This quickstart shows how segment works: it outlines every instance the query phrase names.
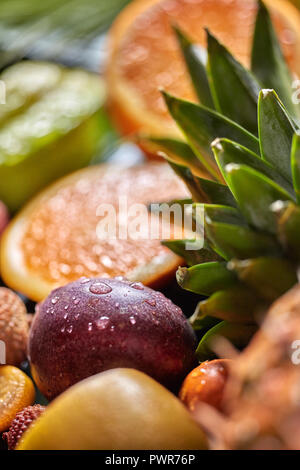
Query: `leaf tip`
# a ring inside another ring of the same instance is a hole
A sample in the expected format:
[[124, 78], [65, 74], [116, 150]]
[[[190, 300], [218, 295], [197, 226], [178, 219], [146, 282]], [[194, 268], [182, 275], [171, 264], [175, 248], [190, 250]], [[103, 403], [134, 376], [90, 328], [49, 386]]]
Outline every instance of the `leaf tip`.
[[219, 137], [217, 138], [211, 143], [211, 147], [213, 150], [220, 151], [223, 149], [221, 137], [220, 139]]
[[168, 107], [169, 107], [172, 102], [173, 102], [174, 98], [174, 97], [163, 88], [159, 88], [159, 92], [160, 92], [164, 100]]
[[273, 97], [277, 95], [276, 94], [274, 90], [275, 89], [262, 89], [260, 92], [259, 98], [262, 99], [266, 99], [271, 96]]
[[225, 170], [228, 175], [240, 170], [241, 169], [241, 165], [234, 163], [230, 163], [225, 166]]
[[204, 29], [206, 33], [207, 42], [207, 46], [208, 50], [212, 50], [210, 49], [214, 47], [219, 47], [220, 45], [219, 41], [217, 39], [211, 32], [208, 27], [204, 28]]
[[176, 22], [174, 22], [170, 24], [175, 34], [181, 48], [183, 49], [190, 46], [192, 43], [185, 33], [183, 31], [178, 25]]

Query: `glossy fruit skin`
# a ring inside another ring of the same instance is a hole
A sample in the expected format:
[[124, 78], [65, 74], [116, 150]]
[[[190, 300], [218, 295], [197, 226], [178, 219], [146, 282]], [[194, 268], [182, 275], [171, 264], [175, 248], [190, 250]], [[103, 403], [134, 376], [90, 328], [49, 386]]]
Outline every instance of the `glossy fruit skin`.
[[54, 290], [43, 303], [39, 305], [31, 330], [29, 342], [29, 353], [33, 376], [40, 390], [48, 399], [52, 399], [72, 385], [87, 377], [106, 370], [118, 367], [127, 367], [141, 370], [169, 388], [176, 388], [195, 363], [194, 353], [196, 342], [195, 334], [180, 309], [162, 294], [142, 285], [118, 279], [83, 279]]
[[2, 233], [6, 227], [9, 221], [9, 216], [8, 211], [5, 205], [1, 200], [0, 203], [0, 238]]
[[178, 449], [204, 449], [208, 447], [205, 435], [180, 402], [173, 394], [145, 374], [136, 370], [125, 369], [115, 369], [98, 374], [83, 381], [70, 388], [50, 404], [34, 426], [25, 433], [17, 450], [62, 450], [66, 449], [75, 450], [89, 450]]
[[210, 405], [220, 411], [222, 410], [224, 392], [228, 377], [230, 365], [232, 361], [228, 359], [218, 359], [216, 360], [203, 362], [187, 376], [180, 390], [179, 396], [182, 401], [192, 413], [197, 412], [197, 408], [200, 403], [205, 403]]
[[35, 389], [32, 380], [22, 371], [14, 366], [6, 365], [1, 365], [0, 368], [0, 432], [7, 430], [10, 426], [16, 415], [26, 407], [33, 404], [35, 397]]

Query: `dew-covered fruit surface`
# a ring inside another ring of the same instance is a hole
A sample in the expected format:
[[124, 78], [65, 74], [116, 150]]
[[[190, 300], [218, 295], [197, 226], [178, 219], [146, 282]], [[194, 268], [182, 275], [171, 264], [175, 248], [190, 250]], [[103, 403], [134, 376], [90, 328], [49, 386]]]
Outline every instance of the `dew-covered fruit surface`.
[[232, 360], [228, 359], [218, 359], [216, 360], [203, 362], [188, 375], [184, 381], [180, 391], [179, 396], [182, 401], [192, 413], [197, 413], [198, 406], [202, 403], [206, 403], [219, 410], [222, 411], [224, 397], [224, 393], [230, 371], [229, 371]]
[[38, 387], [48, 399], [52, 399], [72, 385], [87, 377], [112, 368], [125, 367], [137, 369], [149, 375], [169, 388], [176, 388], [194, 365], [195, 358], [194, 354], [196, 342], [195, 334], [180, 309], [162, 294], [138, 283], [134, 283], [120, 279], [88, 279], [84, 278], [53, 291], [44, 302], [38, 305], [29, 340], [29, 351], [32, 373]]

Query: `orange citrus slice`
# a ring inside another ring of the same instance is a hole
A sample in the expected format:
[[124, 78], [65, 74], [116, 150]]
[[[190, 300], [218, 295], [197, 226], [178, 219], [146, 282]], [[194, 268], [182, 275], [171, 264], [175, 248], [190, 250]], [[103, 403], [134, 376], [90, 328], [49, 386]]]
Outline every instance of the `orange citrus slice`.
[[[7, 285], [37, 301], [42, 300], [55, 288], [82, 277], [112, 277], [120, 275], [134, 281], [140, 281], [147, 285], [155, 286], [173, 274], [181, 260], [168, 249], [162, 246], [159, 239], [151, 236], [135, 239], [125, 230], [124, 235], [120, 234], [119, 224], [114, 238], [111, 234], [106, 238], [98, 235], [99, 222], [103, 221], [103, 216], [110, 217], [110, 208], [115, 208], [117, 215], [121, 198], [127, 203], [128, 211], [124, 214], [129, 214], [130, 207], [136, 203], [144, 204], [145, 211], [149, 203], [166, 201], [189, 196], [185, 186], [165, 163], [149, 163], [128, 168], [111, 165], [102, 165], [81, 170], [60, 180], [45, 190], [28, 204], [9, 225], [1, 240], [1, 275]], [[112, 213], [110, 221], [114, 223], [115, 219]], [[120, 217], [115, 217], [118, 225]]]
[[19, 369], [13, 366], [4, 365], [0, 367], [0, 433], [8, 428], [18, 412], [19, 412], [34, 402], [35, 394], [34, 385], [29, 377]]
[[[109, 89], [109, 107], [117, 125], [126, 134], [139, 132], [155, 135], [177, 135], [179, 131], [169, 115], [158, 89], [163, 88], [182, 98], [194, 101], [196, 100], [178, 45], [171, 27], [175, 23], [200, 46], [206, 46], [204, 27], [208, 27], [234, 54], [244, 65], [248, 66], [257, 4], [255, 0], [134, 0], [118, 17], [111, 31], [111, 47], [107, 73]], [[300, 12], [286, 0], [264, 0], [270, 9], [287, 61], [294, 72], [300, 75]]]

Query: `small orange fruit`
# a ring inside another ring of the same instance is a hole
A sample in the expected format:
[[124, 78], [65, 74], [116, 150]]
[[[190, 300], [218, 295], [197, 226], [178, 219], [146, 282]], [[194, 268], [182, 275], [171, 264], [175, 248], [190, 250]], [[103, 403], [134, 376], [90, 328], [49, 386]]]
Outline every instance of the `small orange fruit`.
[[0, 432], [1, 432], [9, 428], [17, 413], [33, 403], [35, 398], [35, 391], [33, 383], [27, 375], [19, 369], [13, 366], [4, 365], [0, 367]]
[[[111, 49], [107, 72], [109, 90], [109, 105], [112, 115], [122, 131], [127, 134], [138, 132], [155, 135], [177, 135], [179, 131], [169, 115], [158, 89], [163, 88], [184, 99], [195, 101], [196, 99], [171, 25], [176, 24], [198, 44], [202, 47], [206, 47], [204, 27], [208, 27], [219, 40], [226, 45], [245, 66], [249, 66], [252, 37], [257, 5], [256, 0], [137, 0], [130, 3], [118, 17], [111, 31]], [[300, 15], [298, 10], [286, 0], [264, 0], [270, 10], [283, 50], [291, 69], [299, 75], [300, 71]]]
[[[139, 239], [130, 236], [125, 226], [124, 237], [120, 232], [119, 205], [121, 198], [127, 204], [128, 210], [122, 211], [128, 221], [130, 208], [137, 208], [136, 204], [142, 204], [147, 217], [147, 205], [153, 202], [160, 202], [189, 197], [186, 187], [165, 163], [149, 163], [128, 168], [115, 165], [101, 165], [84, 169], [67, 176], [49, 187], [27, 205], [10, 224], [1, 240], [1, 275], [7, 285], [37, 301], [43, 300], [52, 290], [82, 277], [106, 277], [123, 276], [133, 281], [140, 281], [152, 287], [160, 284], [174, 273], [182, 260], [167, 248], [162, 246], [158, 237], [152, 237], [149, 231]], [[116, 228], [115, 236], [108, 232], [106, 237], [99, 236], [99, 224], [106, 221], [108, 225]]]
[[227, 359], [219, 359], [211, 361], [206, 361], [189, 373], [184, 382], [180, 391], [179, 396], [182, 401], [192, 413], [196, 412], [199, 404], [204, 402], [220, 410], [221, 410], [223, 401], [224, 391], [227, 382], [231, 360]]

